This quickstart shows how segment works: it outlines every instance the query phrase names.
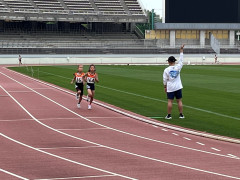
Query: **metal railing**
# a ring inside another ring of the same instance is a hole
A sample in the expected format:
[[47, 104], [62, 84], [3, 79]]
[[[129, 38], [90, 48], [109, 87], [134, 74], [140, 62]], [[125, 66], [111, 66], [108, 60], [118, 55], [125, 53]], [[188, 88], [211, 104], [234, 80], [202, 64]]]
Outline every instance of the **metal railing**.
[[[129, 16], [129, 13], [125, 12], [111, 11], [92, 11], [74, 10], [60, 10], [42, 9], [31, 9], [13, 8], [9, 8], [11, 9], [6, 8], [2, 8], [0, 11], [1, 12], [8, 12], [17, 13], [34, 14], [54, 14], [71, 15], [104, 15], [102, 16], [109, 15], [124, 15]], [[143, 12], [137, 12], [133, 14], [130, 15], [135, 16], [144, 15]]]
[[[91, 39], [93, 40], [76, 40], [68, 39], [70, 40], [64, 39], [60, 40], [52, 39], [46, 40], [48, 39], [37, 41], [33, 39], [25, 40], [0, 40], [0, 48], [19, 48], [23, 47], [28, 48], [37, 48], [41, 47], [42, 48], [75, 48], [86, 48], [84, 47], [99, 48], [103, 47], [118, 48], [126, 47], [129, 48], [150, 48], [148, 47], [157, 48], [177, 48], [179, 47], [183, 44], [179, 42], [175, 44], [175, 47], [171, 47], [169, 43], [165, 41], [151, 40], [144, 40], [146, 39], [140, 40], [141, 39], [133, 40], [118, 40], [114, 39], [102, 40], [101, 39], [97, 40]], [[187, 42], [186, 47], [189, 49], [203, 49], [203, 48], [200, 44], [192, 43], [194, 44], [188, 43]], [[218, 47], [223, 48], [227, 48], [231, 49], [236, 48], [240, 48], [238, 44], [232, 46], [225, 44]], [[211, 47], [210, 43], [209, 45], [205, 45], [204, 49], [205, 48], [211, 48]]]

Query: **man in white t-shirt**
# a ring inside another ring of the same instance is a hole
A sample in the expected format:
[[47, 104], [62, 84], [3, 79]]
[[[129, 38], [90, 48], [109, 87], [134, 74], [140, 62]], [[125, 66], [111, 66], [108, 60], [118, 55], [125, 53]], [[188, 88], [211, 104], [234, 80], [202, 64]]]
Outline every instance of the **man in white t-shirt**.
[[174, 56], [170, 56], [167, 61], [168, 61], [169, 65], [164, 71], [163, 76], [163, 81], [165, 92], [167, 93], [168, 103], [168, 115], [164, 118], [167, 119], [172, 119], [171, 113], [172, 109], [172, 106], [174, 98], [175, 96], [178, 105], [179, 113], [179, 118], [183, 119], [184, 117], [183, 113], [182, 94], [182, 88], [183, 88], [180, 76], [180, 72], [183, 66], [183, 51], [184, 45], [182, 45], [180, 49], [180, 55], [178, 64], [174, 63], [177, 61]]

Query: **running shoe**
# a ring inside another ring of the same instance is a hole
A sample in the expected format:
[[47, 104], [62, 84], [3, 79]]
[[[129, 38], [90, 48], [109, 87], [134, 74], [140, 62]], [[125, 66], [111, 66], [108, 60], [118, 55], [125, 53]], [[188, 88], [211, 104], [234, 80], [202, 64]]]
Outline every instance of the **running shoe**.
[[172, 119], [171, 115], [169, 114], [164, 118], [167, 119]]
[[184, 119], [185, 118], [183, 114], [180, 114], [179, 117], [180, 119]]
[[81, 107], [79, 102], [77, 105], [78, 109], [79, 108]]
[[92, 109], [91, 105], [88, 105], [88, 110], [91, 110]]
[[79, 96], [77, 92], [76, 94], [76, 100], [80, 99], [79, 98]]

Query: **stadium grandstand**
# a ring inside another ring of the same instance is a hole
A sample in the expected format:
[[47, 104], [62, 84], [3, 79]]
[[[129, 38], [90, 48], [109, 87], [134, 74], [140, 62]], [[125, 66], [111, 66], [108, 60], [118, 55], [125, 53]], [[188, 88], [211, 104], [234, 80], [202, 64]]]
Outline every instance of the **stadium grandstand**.
[[140, 1], [136, 0], [47, 0], [0, 0], [0, 41], [1, 53], [5, 54], [18, 53], [30, 54], [33, 53], [78, 53], [108, 53], [107, 48], [111, 47], [115, 49], [137, 45], [141, 43], [135, 31], [135, 23], [147, 23], [147, 17]]
[[[215, 53], [219, 48], [218, 42], [214, 43], [215, 49], [211, 45], [210, 38], [204, 40], [199, 39], [200, 35], [196, 35], [196, 37], [187, 39], [185, 38], [179, 38], [177, 30], [176, 35], [176, 43], [172, 39], [172, 30], [168, 28], [164, 24], [160, 23], [156, 24], [156, 29], [151, 32], [147, 30], [144, 35], [136, 24], [148, 22], [149, 17], [143, 7], [140, 0], [0, 0], [0, 53], [3, 54], [149, 54], [174, 53], [178, 52], [178, 44], [187, 43], [189, 47], [184, 51], [187, 53]], [[240, 53], [237, 42], [234, 41], [230, 46], [224, 46], [224, 51], [230, 47], [232, 53]], [[156, 34], [161, 31], [165, 33], [159, 35]], [[186, 29], [179, 29], [182, 31]], [[231, 52], [227, 50], [226, 53]]]

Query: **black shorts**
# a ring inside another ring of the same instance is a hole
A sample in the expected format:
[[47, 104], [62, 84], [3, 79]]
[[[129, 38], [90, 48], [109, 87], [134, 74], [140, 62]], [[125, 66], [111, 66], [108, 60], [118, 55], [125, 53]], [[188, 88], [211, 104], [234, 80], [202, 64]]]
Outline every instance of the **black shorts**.
[[95, 84], [91, 83], [87, 83], [87, 89], [95, 90]]
[[84, 87], [83, 83], [77, 83], [76, 82], [75, 87], [78, 92], [80, 90], [81, 91], [80, 96], [84, 95], [83, 94], [83, 87]]
[[182, 89], [179, 89], [179, 90], [172, 92], [167, 92], [167, 98], [170, 99], [174, 99], [175, 96], [177, 100], [178, 99], [181, 99], [182, 97]]

